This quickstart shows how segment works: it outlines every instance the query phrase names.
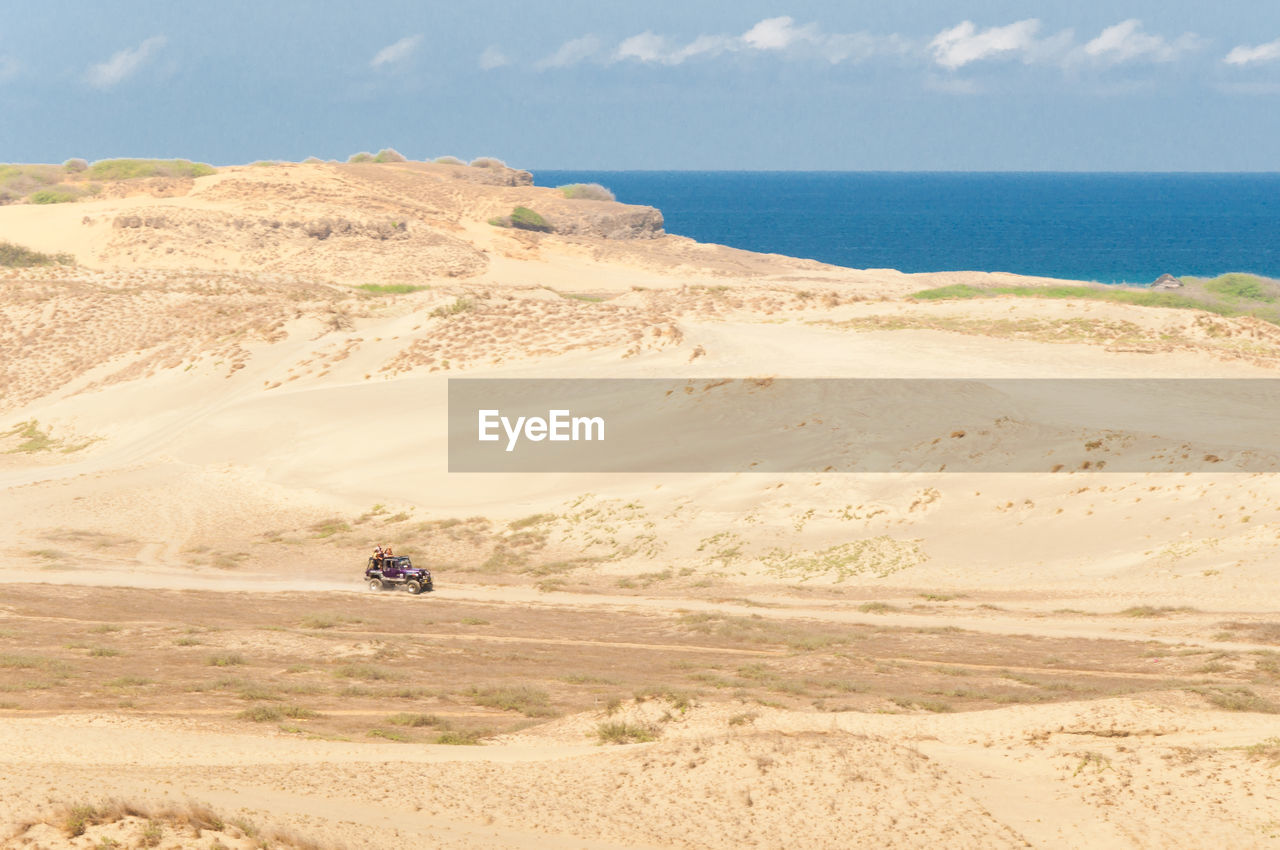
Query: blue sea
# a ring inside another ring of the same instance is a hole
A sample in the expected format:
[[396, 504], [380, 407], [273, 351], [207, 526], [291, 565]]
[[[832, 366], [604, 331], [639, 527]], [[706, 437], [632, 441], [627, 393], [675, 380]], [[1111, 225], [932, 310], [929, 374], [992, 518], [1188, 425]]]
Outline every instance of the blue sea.
[[624, 171], [534, 171], [536, 185], [554, 186], [575, 182], [598, 182], [613, 190], [621, 202], [655, 206], [663, 212], [668, 232], [754, 251], [792, 255], [855, 268], [892, 268], [907, 272], [983, 270], [1115, 283], [1150, 283], [1162, 274], [1212, 276], [1237, 270], [1280, 278], [1280, 174], [749, 172]]

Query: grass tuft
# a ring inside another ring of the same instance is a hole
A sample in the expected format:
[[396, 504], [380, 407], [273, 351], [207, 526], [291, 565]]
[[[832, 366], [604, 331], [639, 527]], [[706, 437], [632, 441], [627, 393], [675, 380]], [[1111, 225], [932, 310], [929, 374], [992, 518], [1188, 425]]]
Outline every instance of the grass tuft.
[[379, 728], [369, 730], [366, 734], [367, 736], [402, 743], [408, 742], [411, 739], [403, 733], [395, 730], [387, 730]]
[[1229, 711], [1274, 714], [1280, 714], [1280, 705], [1264, 698], [1245, 687], [1223, 688], [1196, 688], [1191, 690], [1202, 695], [1214, 706]]
[[70, 254], [47, 254], [8, 242], [0, 241], [0, 267], [11, 268], [21, 268], [60, 265], [74, 265], [75, 261]]
[[256, 705], [238, 713], [237, 718], [257, 722], [276, 722], [285, 718], [300, 719], [308, 719], [318, 717], [318, 713], [313, 710], [295, 705], [286, 706], [264, 705]]
[[1271, 767], [1280, 767], [1280, 737], [1273, 737], [1259, 743], [1246, 747], [1245, 752], [1252, 759], [1268, 761]]
[[620, 744], [643, 743], [654, 741], [657, 737], [657, 731], [652, 726], [630, 723], [623, 721], [607, 721], [598, 725], [595, 732], [599, 744]]
[[451, 304], [438, 307], [432, 311], [430, 315], [437, 318], [447, 318], [455, 315], [473, 310], [475, 305], [472, 299], [459, 296]]
[[373, 665], [365, 664], [347, 664], [341, 666], [335, 671], [334, 675], [340, 678], [357, 679], [368, 681], [390, 681], [402, 678], [393, 671]]
[[432, 727], [442, 728], [448, 725], [440, 716], [432, 714], [410, 713], [398, 713], [387, 718], [387, 723], [398, 726], [403, 726], [411, 728]]
[[354, 288], [373, 294], [383, 295], [394, 294], [407, 294], [430, 289], [430, 285], [420, 284], [361, 284]]
[[1149, 618], [1162, 617], [1172, 613], [1187, 612], [1192, 612], [1196, 609], [1187, 607], [1157, 606], [1144, 605], [1130, 607], [1119, 612], [1120, 616], [1139, 618]]
[[507, 685], [505, 686], [472, 687], [466, 693], [473, 703], [480, 706], [506, 711], [517, 711], [528, 717], [543, 717], [554, 716], [555, 712], [550, 705], [550, 698], [546, 691], [526, 685]]

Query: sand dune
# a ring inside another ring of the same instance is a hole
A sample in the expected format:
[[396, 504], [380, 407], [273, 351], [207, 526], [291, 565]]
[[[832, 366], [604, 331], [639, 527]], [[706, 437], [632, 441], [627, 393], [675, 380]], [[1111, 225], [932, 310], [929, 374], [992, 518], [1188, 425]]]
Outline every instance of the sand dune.
[[[1275, 712], [1280, 711], [1273, 563], [1280, 552], [1280, 489], [1271, 473], [1238, 471], [1246, 445], [1228, 434], [1215, 443], [1158, 417], [1100, 424], [1045, 418], [1055, 399], [1041, 399], [1018, 421], [997, 421], [981, 397], [941, 419], [905, 423], [902, 432], [999, 463], [1018, 451], [1030, 472], [449, 474], [446, 460], [449, 377], [692, 378], [1276, 378], [1280, 334], [1258, 319], [1075, 299], [910, 300], [909, 293], [955, 283], [1049, 283], [975, 271], [920, 275], [854, 270], [706, 245], [663, 233], [654, 210], [564, 198], [509, 170], [414, 164], [236, 167], [188, 182], [130, 182], [77, 204], [0, 206], [0, 240], [75, 256], [77, 265], [0, 271], [0, 762], [0, 846], [73, 846], [104, 838], [131, 842], [148, 817], [95, 825], [78, 844], [66, 837], [57, 808], [116, 795], [157, 807], [197, 800], [231, 816], [287, 827], [325, 847], [1125, 847], [1276, 846]], [[435, 597], [359, 593], [367, 549], [385, 541], [436, 571]], [[1175, 445], [1189, 457], [1214, 456], [1222, 471], [1097, 472]], [[488, 224], [520, 204], [539, 210], [560, 232], [530, 233]], [[242, 828], [188, 835], [166, 820], [173, 842], [250, 842]], [[610, 722], [655, 740], [610, 747], [597, 739]], [[409, 712], [454, 726], [400, 727], [378, 719]], [[481, 736], [483, 747], [433, 743], [445, 732]], [[506, 706], [491, 689], [532, 688]]]

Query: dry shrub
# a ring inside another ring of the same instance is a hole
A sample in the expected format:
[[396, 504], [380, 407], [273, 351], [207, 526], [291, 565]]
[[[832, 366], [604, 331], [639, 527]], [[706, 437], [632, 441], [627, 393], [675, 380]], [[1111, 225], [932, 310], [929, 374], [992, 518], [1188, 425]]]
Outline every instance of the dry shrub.
[[[177, 804], [146, 804], [112, 798], [96, 803], [65, 803], [56, 807], [51, 817], [28, 822], [28, 828], [38, 823], [46, 823], [59, 827], [71, 838], [83, 836], [90, 827], [117, 823], [132, 817], [144, 821], [136, 846], [149, 847], [159, 845], [166, 828], [193, 832], [198, 838], [205, 832], [227, 832], [253, 839], [257, 842], [254, 846], [269, 847], [275, 850], [339, 850], [332, 845], [327, 845], [299, 835], [284, 826], [261, 829], [251, 822], [242, 819], [228, 820], [204, 803], [193, 801]], [[226, 846], [216, 836], [211, 847]], [[99, 846], [113, 846], [104, 841]]]
[[576, 183], [556, 187], [568, 199], [594, 200], [603, 201], [615, 201], [616, 197], [609, 189], [597, 183]]

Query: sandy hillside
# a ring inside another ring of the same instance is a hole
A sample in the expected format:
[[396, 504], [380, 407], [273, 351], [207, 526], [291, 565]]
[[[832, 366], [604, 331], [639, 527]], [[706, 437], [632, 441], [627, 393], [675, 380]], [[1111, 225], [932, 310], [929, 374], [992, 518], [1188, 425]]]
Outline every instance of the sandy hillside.
[[[1046, 414], [1058, 399], [1028, 400], [1020, 417], [998, 415], [982, 396], [935, 419], [902, 423], [923, 458], [962, 453], [975, 468], [1016, 460], [1020, 473], [950, 472], [919, 464], [884, 473], [448, 474], [446, 418], [448, 377], [681, 378], [710, 399], [727, 377], [772, 378], [1277, 378], [1280, 330], [1261, 319], [1077, 298], [911, 299], [911, 293], [947, 286], [1052, 285], [1002, 274], [860, 271], [706, 245], [664, 233], [658, 210], [566, 198], [516, 170], [419, 163], [232, 167], [191, 181], [124, 180], [74, 204], [0, 206], [0, 241], [74, 258], [74, 264], [0, 270], [0, 748], [0, 847], [127, 846], [158, 830], [172, 846], [461, 847], [1184, 847], [1280, 845], [1280, 681], [1274, 564], [1280, 549], [1280, 488], [1242, 432], [1206, 437], [1183, 419], [1093, 420]], [[363, 559], [381, 541], [434, 570], [438, 590], [427, 598], [362, 590]], [[1203, 407], [1267, 413], [1244, 386], [1223, 382]], [[553, 233], [493, 226], [518, 205], [539, 211]], [[1158, 471], [1118, 472], [1164, 454]]]

